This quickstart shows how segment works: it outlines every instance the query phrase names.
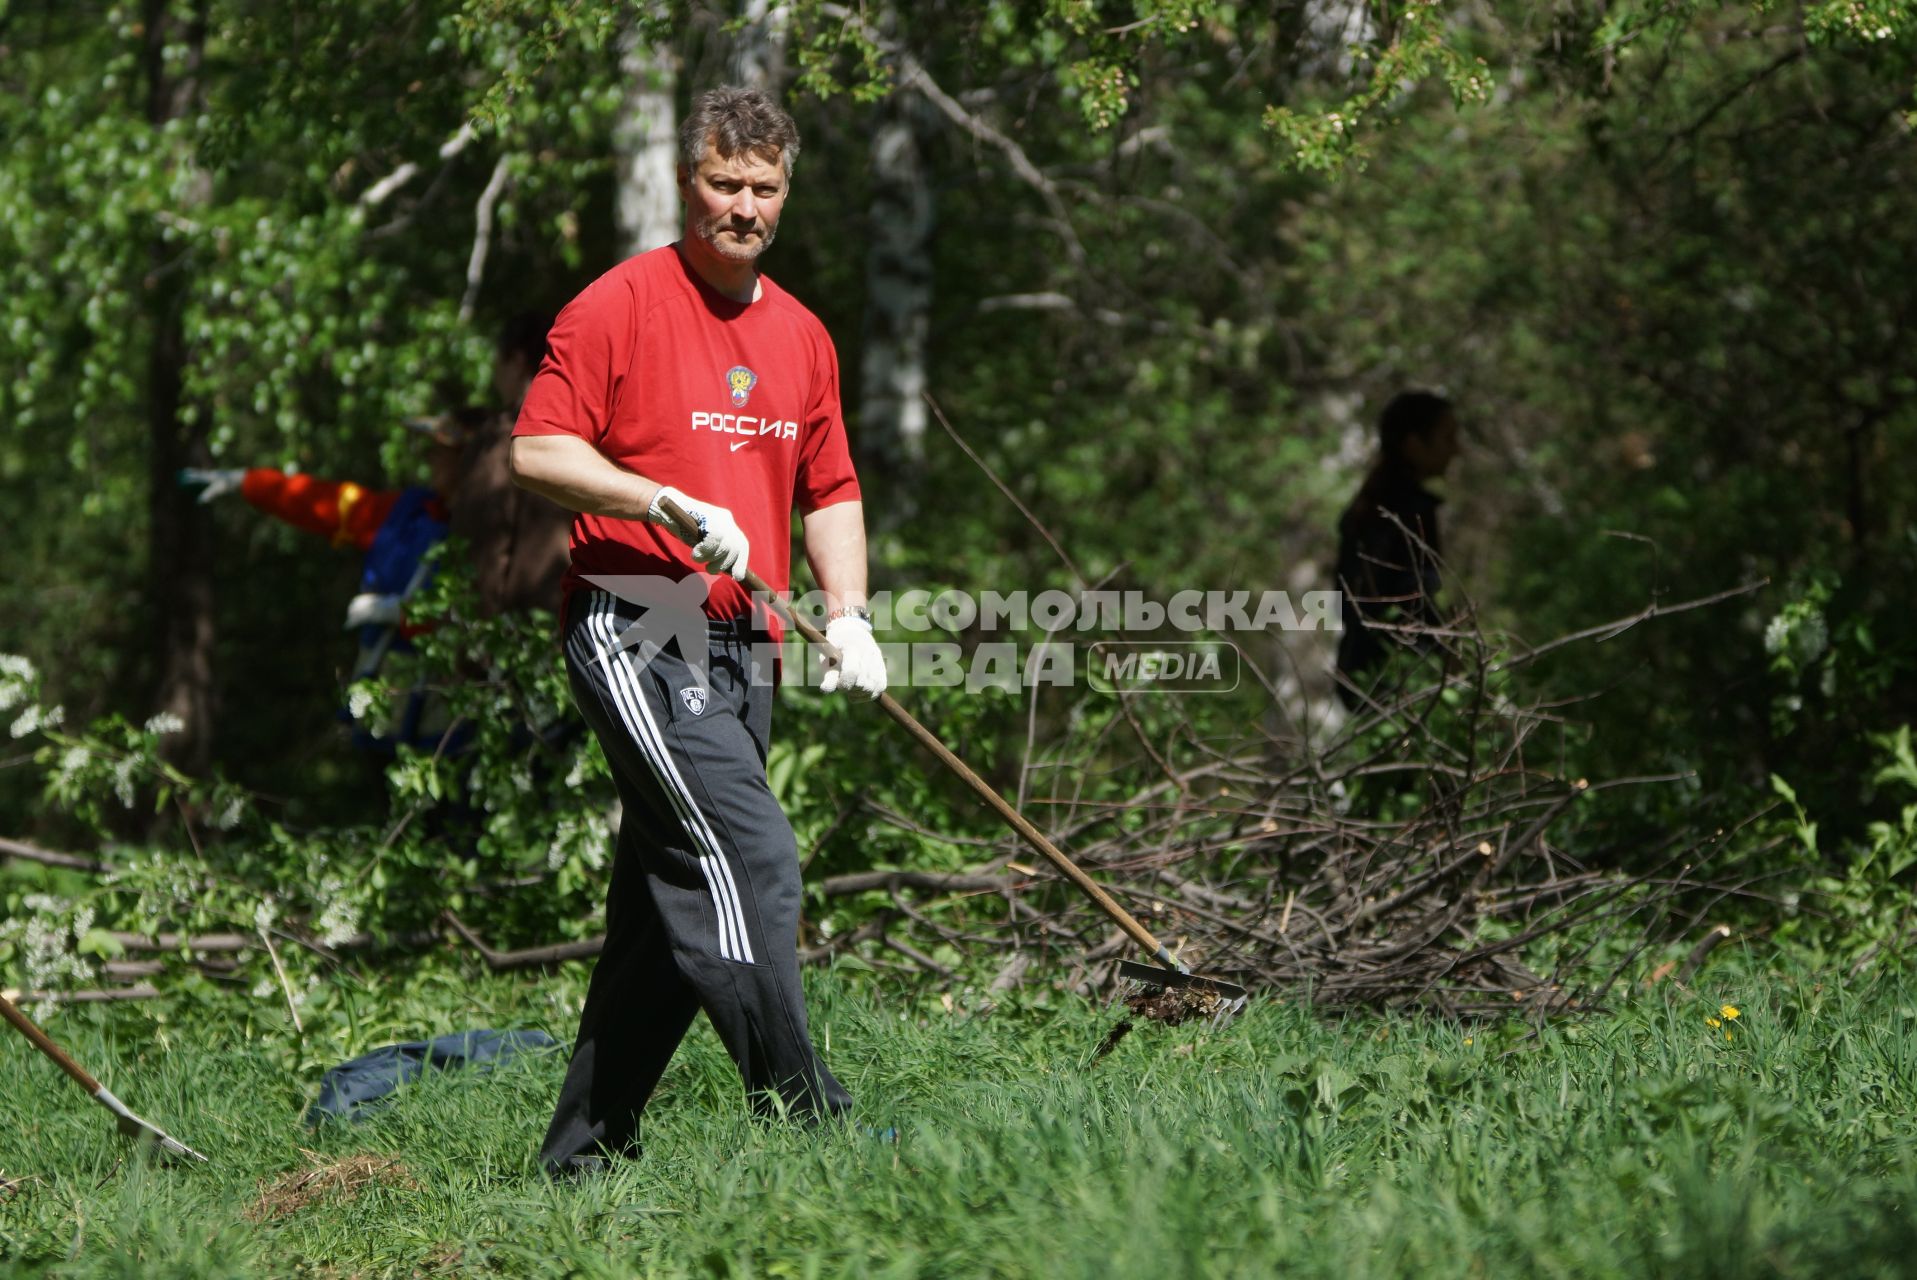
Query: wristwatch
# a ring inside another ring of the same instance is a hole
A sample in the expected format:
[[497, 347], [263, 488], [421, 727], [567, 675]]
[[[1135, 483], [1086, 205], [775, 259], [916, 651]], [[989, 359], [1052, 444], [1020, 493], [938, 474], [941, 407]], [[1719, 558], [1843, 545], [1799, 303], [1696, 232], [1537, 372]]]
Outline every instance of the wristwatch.
[[844, 617], [854, 617], [871, 627], [872, 621], [872, 614], [866, 606], [860, 605], [847, 605], [831, 610], [826, 617], [828, 623]]

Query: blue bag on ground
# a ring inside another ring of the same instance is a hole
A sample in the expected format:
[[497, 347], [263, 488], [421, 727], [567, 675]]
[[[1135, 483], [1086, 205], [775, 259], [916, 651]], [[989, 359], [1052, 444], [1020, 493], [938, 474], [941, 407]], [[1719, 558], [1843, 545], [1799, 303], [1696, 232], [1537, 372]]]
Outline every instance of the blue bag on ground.
[[318, 1097], [306, 1115], [306, 1125], [315, 1126], [327, 1116], [354, 1120], [364, 1105], [385, 1098], [429, 1067], [444, 1070], [472, 1064], [490, 1067], [522, 1052], [556, 1047], [557, 1041], [542, 1031], [473, 1030], [440, 1036], [429, 1041], [416, 1041], [382, 1047], [328, 1070], [322, 1080]]

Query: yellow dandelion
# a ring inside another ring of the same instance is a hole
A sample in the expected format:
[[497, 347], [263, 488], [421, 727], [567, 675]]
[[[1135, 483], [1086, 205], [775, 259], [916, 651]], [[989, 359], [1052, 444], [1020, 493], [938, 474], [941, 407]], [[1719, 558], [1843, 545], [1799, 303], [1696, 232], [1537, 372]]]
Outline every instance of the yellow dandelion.
[[1470, 1046], [1473, 1042], [1473, 1038], [1468, 1036], [1464, 1038], [1463, 1043], [1466, 1046]]
[[1714, 1029], [1722, 1025], [1719, 1019], [1715, 1017], [1707, 1017], [1705, 1020], [1708, 1026]]
[[1732, 1042], [1733, 1038], [1733, 1034], [1729, 1029], [1725, 1029], [1725, 1041], [1728, 1043]]
[[1720, 1012], [1722, 1017], [1727, 1021], [1734, 1021], [1740, 1017], [1740, 1011], [1737, 1007], [1727, 1004], [1721, 1007]]

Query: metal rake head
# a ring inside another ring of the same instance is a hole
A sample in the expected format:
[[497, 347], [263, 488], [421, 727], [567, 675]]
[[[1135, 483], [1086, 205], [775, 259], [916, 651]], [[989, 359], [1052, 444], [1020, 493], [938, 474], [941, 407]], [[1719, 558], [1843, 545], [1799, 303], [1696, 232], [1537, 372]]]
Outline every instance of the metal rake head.
[[166, 1155], [174, 1159], [207, 1162], [207, 1157], [174, 1138], [158, 1127], [134, 1113], [106, 1088], [102, 1087], [93, 1095], [95, 1100], [114, 1114], [118, 1130], [121, 1135], [136, 1141], [153, 1145]]
[[1215, 1026], [1228, 1021], [1246, 1008], [1250, 995], [1243, 987], [1211, 977], [1137, 962], [1121, 961], [1118, 975], [1134, 986], [1123, 998], [1126, 1005], [1141, 1016], [1173, 1026], [1192, 1020], [1207, 1019]]

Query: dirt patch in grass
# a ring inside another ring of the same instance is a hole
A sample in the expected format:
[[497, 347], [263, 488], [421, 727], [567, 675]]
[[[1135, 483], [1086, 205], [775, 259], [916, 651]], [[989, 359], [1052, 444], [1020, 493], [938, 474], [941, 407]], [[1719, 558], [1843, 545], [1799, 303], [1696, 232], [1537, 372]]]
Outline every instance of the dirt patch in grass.
[[419, 1185], [402, 1162], [392, 1156], [358, 1154], [335, 1159], [302, 1148], [311, 1167], [262, 1180], [258, 1199], [245, 1211], [246, 1220], [257, 1223], [287, 1217], [323, 1200], [338, 1203], [351, 1203], [368, 1187], [376, 1185], [416, 1190]]
[[1173, 1027], [1190, 1020], [1214, 1016], [1224, 1003], [1216, 991], [1206, 987], [1192, 986], [1157, 989], [1149, 988], [1132, 993], [1125, 998], [1125, 1003], [1135, 1014]]
[[[1148, 985], [1125, 996], [1124, 1003], [1134, 1014], [1145, 1019], [1174, 1027], [1195, 1019], [1215, 1017], [1226, 1003], [1215, 990], [1201, 986], [1164, 988]], [[1124, 1018], [1114, 1025], [1093, 1052], [1091, 1060], [1096, 1062], [1108, 1055], [1135, 1028], [1133, 1018]]]

